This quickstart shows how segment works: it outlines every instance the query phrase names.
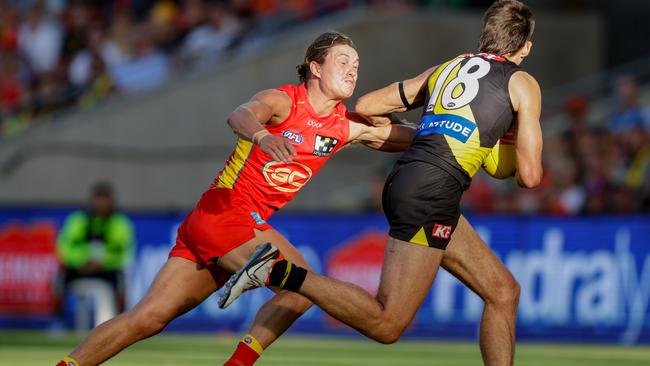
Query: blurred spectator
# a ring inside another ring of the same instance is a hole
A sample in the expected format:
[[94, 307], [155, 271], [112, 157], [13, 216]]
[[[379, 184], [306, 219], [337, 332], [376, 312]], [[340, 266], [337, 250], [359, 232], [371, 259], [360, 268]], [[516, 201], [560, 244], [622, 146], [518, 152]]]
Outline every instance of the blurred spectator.
[[57, 111], [69, 106], [71, 104], [73, 96], [68, 84], [64, 81], [60, 73], [54, 72], [50, 72], [41, 76], [38, 80], [32, 94], [31, 106], [33, 113], [42, 116], [48, 116]]
[[621, 136], [621, 144], [624, 148], [626, 170], [624, 178], [624, 186], [628, 189], [638, 198], [636, 204], [648, 210], [650, 201], [650, 137], [640, 125], [636, 127], [631, 128]]
[[26, 92], [26, 88], [18, 77], [19, 73], [19, 59], [15, 54], [9, 53], [0, 53], [0, 121], [6, 118], [16, 115], [24, 102]]
[[68, 72], [70, 82], [78, 99], [77, 105], [84, 109], [90, 108], [95, 105], [109, 94], [113, 89], [107, 66], [106, 60], [112, 60], [114, 65], [120, 62], [116, 60], [120, 57], [115, 55], [116, 50], [113, 44], [106, 42], [104, 31], [99, 27], [95, 26], [90, 28], [87, 34], [87, 40], [88, 48], [77, 53], [70, 64]]
[[110, 73], [113, 83], [120, 92], [128, 93], [152, 90], [168, 80], [171, 74], [171, 67], [168, 56], [158, 49], [155, 44], [151, 34], [151, 29], [146, 26], [141, 26], [135, 31], [134, 50], [134, 54], [132, 58], [124, 62], [118, 64], [112, 67]]
[[178, 38], [182, 41], [193, 29], [202, 25], [205, 19], [206, 7], [203, 0], [183, 0], [182, 2], [181, 9], [177, 18], [177, 26]]
[[70, 57], [87, 47], [86, 46], [87, 33], [92, 22], [90, 9], [86, 4], [79, 0], [75, 0], [65, 12], [63, 16], [65, 29], [65, 32], [63, 44], [63, 53], [66, 58]]
[[181, 48], [181, 59], [188, 64], [193, 64], [199, 66], [208, 64], [213, 64], [221, 58], [223, 54], [233, 43], [240, 30], [240, 26], [239, 22], [233, 13], [221, 4], [212, 4], [209, 8], [209, 13], [207, 23], [196, 28], [188, 34]]
[[2, 12], [0, 12], [0, 51], [16, 51], [18, 42], [18, 12], [16, 9], [9, 6], [4, 6], [0, 1], [0, 6], [2, 6]]
[[168, 54], [173, 52], [177, 45], [177, 30], [176, 21], [179, 16], [178, 12], [178, 8], [174, 2], [170, 0], [158, 0], [152, 8], [149, 15], [148, 24], [150, 35], [157, 48]]
[[588, 118], [589, 108], [589, 102], [585, 96], [577, 94], [568, 98], [565, 103], [565, 110], [567, 118], [567, 123], [566, 130], [563, 134], [563, 138], [568, 142], [574, 141], [580, 138], [589, 132]]
[[628, 75], [620, 78], [617, 82], [616, 89], [619, 105], [612, 117], [610, 123], [612, 130], [617, 134], [625, 132], [625, 130], [639, 126], [646, 128], [648, 122], [645, 117], [639, 102], [639, 88], [638, 83], [635, 77]]
[[[123, 271], [134, 255], [135, 243], [132, 223], [127, 217], [116, 210], [112, 187], [105, 183], [99, 183], [93, 187], [89, 206], [87, 210], [75, 212], [68, 216], [60, 231], [57, 246], [57, 252], [63, 267], [63, 277], [64, 291], [72, 291], [78, 295], [84, 295], [77, 292], [93, 291], [86, 286], [89, 282], [95, 284], [101, 283], [101, 287], [109, 289], [113, 303], [111, 307], [115, 314], [107, 314], [114, 316], [123, 303]], [[95, 280], [91, 282], [82, 280]]]
[[554, 171], [549, 172], [554, 179], [550, 187], [544, 191], [544, 201], [543, 210], [547, 213], [557, 215], [575, 215], [582, 211], [586, 198], [584, 187], [580, 184], [579, 177], [580, 173], [576, 161], [568, 156], [556, 162]]
[[18, 48], [26, 60], [29, 68], [36, 76], [55, 71], [57, 67], [61, 54], [63, 37], [63, 29], [56, 19], [46, 14], [44, 7], [39, 3], [32, 8], [29, 12], [27, 18], [20, 26], [18, 33]]
[[115, 17], [110, 25], [109, 36], [103, 45], [101, 53], [105, 64], [110, 69], [119, 65], [129, 60], [133, 55], [134, 50], [133, 39], [135, 31], [132, 19], [128, 14], [120, 14]]

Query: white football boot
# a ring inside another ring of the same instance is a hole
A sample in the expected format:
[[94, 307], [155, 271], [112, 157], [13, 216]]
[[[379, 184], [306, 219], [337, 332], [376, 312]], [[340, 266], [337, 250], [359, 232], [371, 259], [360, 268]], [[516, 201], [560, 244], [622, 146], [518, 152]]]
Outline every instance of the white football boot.
[[227, 307], [243, 293], [249, 290], [265, 286], [274, 263], [281, 258], [281, 254], [278, 248], [269, 243], [258, 246], [245, 265], [237, 272], [231, 276], [224, 286], [224, 290], [218, 301], [218, 306], [223, 309]]

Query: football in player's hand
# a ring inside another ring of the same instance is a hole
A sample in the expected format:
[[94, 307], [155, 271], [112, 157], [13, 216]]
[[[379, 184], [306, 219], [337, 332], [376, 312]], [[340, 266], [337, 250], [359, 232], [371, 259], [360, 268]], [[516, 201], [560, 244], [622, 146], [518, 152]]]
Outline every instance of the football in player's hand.
[[514, 141], [513, 141], [503, 139], [498, 141], [486, 158], [483, 165], [483, 169], [491, 176], [498, 179], [503, 179], [511, 177], [515, 174], [516, 168], [516, 154]]

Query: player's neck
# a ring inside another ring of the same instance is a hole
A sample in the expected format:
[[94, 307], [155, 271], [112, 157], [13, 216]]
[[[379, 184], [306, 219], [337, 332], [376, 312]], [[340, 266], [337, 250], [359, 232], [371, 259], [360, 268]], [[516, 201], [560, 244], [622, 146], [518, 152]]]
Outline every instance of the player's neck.
[[515, 52], [507, 54], [504, 55], [505, 58], [510, 61], [516, 64], [516, 65], [520, 65], [523, 61], [529, 54], [532, 46], [532, 44], [529, 40], [522, 48]]
[[307, 97], [308, 101], [316, 115], [320, 117], [324, 117], [330, 115], [333, 111], [336, 106], [340, 101], [329, 97], [316, 85], [311, 84], [307, 89]]
[[519, 66], [523, 61], [523, 57], [522, 57], [518, 54], [513, 55], [511, 54], [503, 56], [507, 59], [507, 60]]

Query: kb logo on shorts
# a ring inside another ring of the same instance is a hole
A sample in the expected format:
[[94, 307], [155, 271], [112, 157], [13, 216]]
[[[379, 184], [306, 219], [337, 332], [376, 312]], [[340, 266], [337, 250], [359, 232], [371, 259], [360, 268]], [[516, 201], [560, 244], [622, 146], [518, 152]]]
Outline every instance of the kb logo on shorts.
[[452, 227], [447, 225], [435, 224], [433, 229], [432, 232], [432, 236], [443, 239], [449, 239], [451, 234], [452, 228]]
[[289, 163], [285, 163], [277, 161], [270, 161], [264, 165], [262, 173], [267, 182], [276, 189], [282, 192], [297, 192], [312, 176], [312, 171], [308, 166], [295, 162]]
[[335, 138], [318, 135], [316, 135], [315, 141], [315, 145], [313, 155], [321, 157], [327, 157], [332, 151], [339, 141]]

